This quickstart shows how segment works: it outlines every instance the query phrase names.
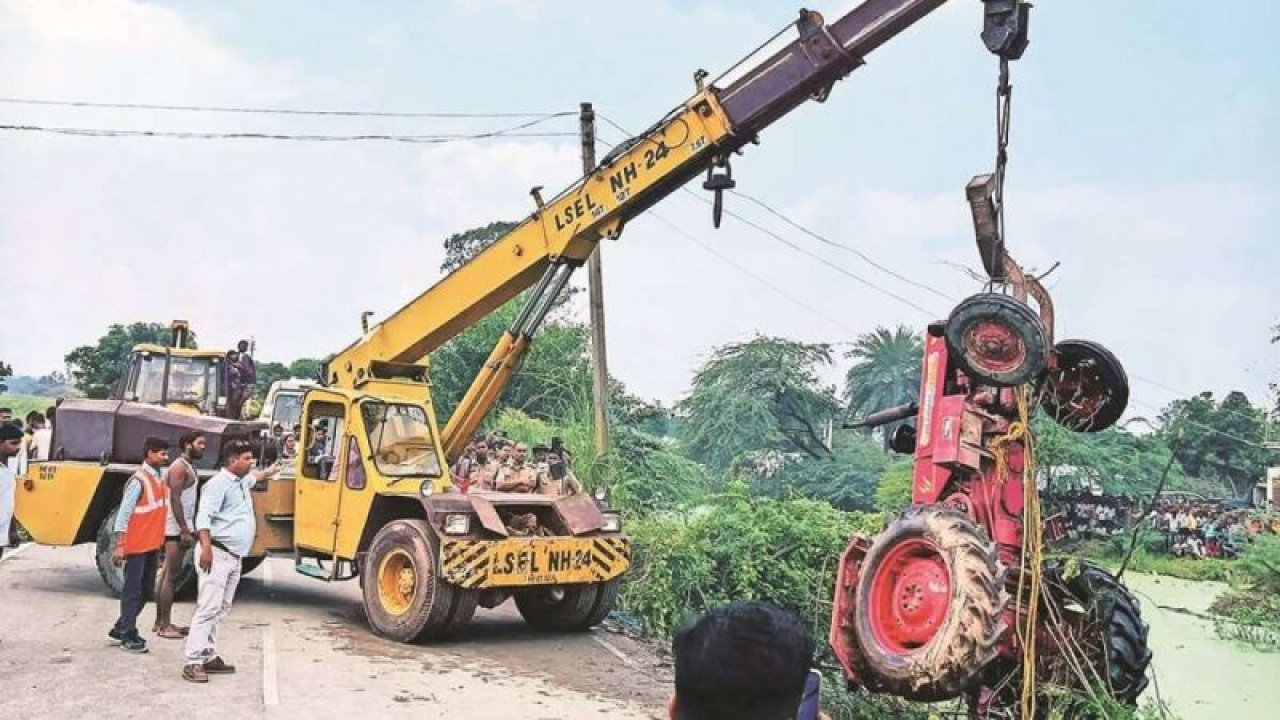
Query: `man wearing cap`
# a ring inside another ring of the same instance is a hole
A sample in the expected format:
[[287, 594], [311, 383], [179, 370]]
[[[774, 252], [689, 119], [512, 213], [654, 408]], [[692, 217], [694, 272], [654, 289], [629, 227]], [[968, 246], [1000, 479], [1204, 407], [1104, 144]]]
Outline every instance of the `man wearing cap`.
[[11, 423], [0, 423], [0, 557], [9, 544], [11, 520], [13, 515], [16, 484], [16, 474], [8, 465], [9, 459], [19, 453], [23, 439], [23, 431]]

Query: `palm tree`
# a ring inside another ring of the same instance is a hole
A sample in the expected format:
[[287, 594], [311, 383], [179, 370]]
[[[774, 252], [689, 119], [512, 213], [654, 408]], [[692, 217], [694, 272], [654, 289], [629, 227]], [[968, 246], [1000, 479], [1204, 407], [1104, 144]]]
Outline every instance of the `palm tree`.
[[850, 410], [859, 415], [864, 415], [898, 405], [914, 401], [918, 396], [921, 378], [922, 338], [906, 326], [900, 325], [893, 330], [878, 326], [874, 331], [860, 335], [845, 356], [856, 360], [846, 375], [844, 398]]

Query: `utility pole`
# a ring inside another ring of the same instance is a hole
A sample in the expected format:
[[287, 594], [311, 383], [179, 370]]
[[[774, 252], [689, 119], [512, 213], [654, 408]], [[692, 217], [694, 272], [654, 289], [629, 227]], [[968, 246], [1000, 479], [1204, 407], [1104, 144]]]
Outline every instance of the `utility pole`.
[[[602, 277], [601, 248], [599, 243], [588, 259], [588, 290], [593, 382], [594, 438], [596, 453], [605, 453], [608, 448], [608, 381]], [[591, 103], [585, 102], [580, 104], [580, 127], [582, 160], [584, 177], [592, 174], [596, 165], [595, 146], [596, 134], [594, 110]]]

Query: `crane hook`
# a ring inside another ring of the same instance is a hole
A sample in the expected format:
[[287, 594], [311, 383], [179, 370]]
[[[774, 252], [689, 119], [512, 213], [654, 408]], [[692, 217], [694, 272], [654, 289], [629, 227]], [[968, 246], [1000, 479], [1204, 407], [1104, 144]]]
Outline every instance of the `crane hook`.
[[[736, 188], [736, 183], [732, 178], [732, 171], [728, 156], [718, 155], [713, 158], [712, 163], [708, 168], [707, 177], [702, 186], [704, 190], [714, 191], [713, 212], [712, 216], [714, 228], [720, 228], [723, 211], [723, 190]], [[717, 168], [721, 168], [722, 172], [717, 172]]]

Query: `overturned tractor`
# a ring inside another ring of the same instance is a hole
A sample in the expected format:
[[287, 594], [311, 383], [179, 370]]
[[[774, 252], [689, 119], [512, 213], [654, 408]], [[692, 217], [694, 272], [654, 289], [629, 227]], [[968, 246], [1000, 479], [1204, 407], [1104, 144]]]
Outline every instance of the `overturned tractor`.
[[[930, 324], [925, 340], [919, 401], [870, 416], [862, 423], [871, 427], [914, 417], [915, 424], [898, 426], [890, 441], [896, 451], [915, 454], [912, 505], [873, 538], [854, 537], [841, 557], [829, 640], [851, 686], [923, 701], [966, 698], [972, 717], [1047, 716], [1049, 699], [1103, 693], [1132, 706], [1147, 684], [1146, 671], [1151, 657], [1137, 599], [1110, 573], [1088, 564], [1044, 559], [1041, 546], [1041, 523], [1028, 418], [1037, 408], [1073, 432], [1098, 432], [1116, 423], [1128, 402], [1128, 380], [1116, 357], [1096, 343], [1074, 340], [1053, 343], [1053, 306], [1040, 281], [1023, 273], [998, 244], [984, 243], [980, 231], [979, 245], [994, 283], [1010, 293], [982, 293], [959, 303], [945, 322]], [[1050, 684], [1067, 692], [1049, 693]]]

